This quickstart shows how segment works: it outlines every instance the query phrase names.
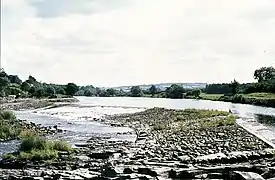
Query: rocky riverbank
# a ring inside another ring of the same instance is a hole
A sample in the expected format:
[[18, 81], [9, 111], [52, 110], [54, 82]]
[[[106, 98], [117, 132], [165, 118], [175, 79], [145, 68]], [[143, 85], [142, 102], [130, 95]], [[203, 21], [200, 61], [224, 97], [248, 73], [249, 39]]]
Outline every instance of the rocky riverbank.
[[30, 99], [26, 98], [28, 99], [23, 99], [5, 100], [1, 100], [0, 103], [0, 109], [5, 110], [13, 110], [17, 111], [22, 110], [26, 110], [42, 108], [46, 107], [55, 106], [53, 107], [65, 105], [72, 103], [79, 101], [78, 100], [74, 98], [64, 98], [46, 99]]
[[84, 144], [75, 144], [78, 148], [74, 154], [60, 153], [59, 158], [53, 161], [24, 162], [8, 160], [4, 160], [0, 162], [0, 179], [8, 179], [9, 176], [15, 179], [108, 179], [253, 179], [267, 179], [275, 177], [275, 163], [274, 152], [269, 145], [257, 138], [240, 127], [235, 123], [236, 117], [226, 112], [202, 110], [187, 110], [183, 111], [154, 108], [139, 113], [108, 116], [103, 119], [96, 119], [98, 121], [115, 126], [128, 126], [134, 129], [137, 135], [136, 142], [120, 141], [112, 141], [109, 136], [103, 137], [93, 137]]

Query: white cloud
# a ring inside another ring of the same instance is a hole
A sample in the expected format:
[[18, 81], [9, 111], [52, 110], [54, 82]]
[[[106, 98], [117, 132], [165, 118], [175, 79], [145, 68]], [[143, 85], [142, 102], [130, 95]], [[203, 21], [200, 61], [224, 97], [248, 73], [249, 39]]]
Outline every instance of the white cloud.
[[[12, 73], [18, 73], [24, 77], [32, 74], [43, 81], [48, 81], [58, 83], [76, 82], [82, 84], [90, 84], [106, 86], [166, 82], [217, 82], [230, 81], [235, 78], [241, 81], [252, 81], [253, 70], [261, 66], [275, 65], [275, 33], [275, 5], [273, 0], [247, 0], [239, 1], [211, 0], [207, 1], [201, 0], [143, 0], [103, 1], [97, 0], [89, 1], [39, 0], [34, 4], [27, 0], [4, 0], [2, 58], [6, 70]], [[56, 6], [51, 12], [51, 6]]]

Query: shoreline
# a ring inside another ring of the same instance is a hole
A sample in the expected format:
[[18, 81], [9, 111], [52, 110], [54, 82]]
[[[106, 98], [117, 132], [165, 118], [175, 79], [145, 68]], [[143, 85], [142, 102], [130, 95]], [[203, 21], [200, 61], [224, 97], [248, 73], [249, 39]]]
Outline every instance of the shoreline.
[[26, 110], [31, 110], [48, 107], [61, 105], [63, 104], [61, 103], [66, 103], [62, 105], [64, 105], [65, 105], [78, 102], [79, 101], [75, 98], [64, 98], [46, 99], [41, 99], [28, 98], [24, 99], [15, 99], [7, 101], [2, 101], [0, 107], [1, 110], [11, 110], [15, 111]]
[[244, 104], [258, 106], [260, 107], [275, 108], [275, 99], [265, 99], [249, 98], [244, 98], [240, 100], [237, 101], [228, 99], [221, 98], [217, 99], [210, 98], [204, 97], [199, 98], [191, 97], [186, 97], [182, 99], [186, 99], [203, 100], [214, 101], [225, 102], [229, 102], [235, 104]]
[[[75, 145], [78, 147], [77, 152], [73, 157], [73, 161], [66, 155], [55, 163], [54, 171], [50, 165], [43, 165], [44, 162], [27, 164], [24, 171], [34, 174], [38, 173], [37, 167], [42, 168], [43, 174], [52, 177], [72, 179], [76, 178], [80, 179], [91, 178], [89, 179], [103, 178], [107, 179], [118, 178], [129, 179], [136, 178], [155, 179], [156, 177], [160, 179], [183, 179], [202, 178], [202, 179], [214, 177], [222, 179], [230, 177], [240, 177], [234, 171], [244, 171], [254, 173], [260, 176], [271, 178], [267, 173], [271, 170], [272, 162], [275, 161], [273, 151], [270, 146], [245, 130], [236, 124], [232, 124], [216, 126], [220, 124], [208, 124], [208, 120], [220, 122], [220, 118], [230, 115], [229, 113], [223, 113], [213, 112], [220, 115], [216, 118], [215, 117], [208, 119], [209, 114], [203, 114], [208, 118], [194, 121], [192, 117], [202, 117], [195, 111], [191, 111], [186, 114], [181, 110], [175, 110], [160, 108], [154, 108], [137, 113], [105, 116], [102, 121], [107, 124], [115, 124], [118, 126], [128, 126], [135, 130], [138, 136], [135, 143], [124, 141], [110, 141], [108, 137], [92, 137], [84, 144]], [[22, 177], [22, 172], [15, 169], [0, 169], [0, 174], [7, 174]], [[206, 129], [200, 129], [200, 122], [206, 122]], [[1, 167], [7, 166], [12, 164], [2, 164]], [[189, 113], [193, 114], [189, 120]], [[160, 126], [165, 122], [167, 126]], [[255, 171], [256, 166], [259, 170]]]

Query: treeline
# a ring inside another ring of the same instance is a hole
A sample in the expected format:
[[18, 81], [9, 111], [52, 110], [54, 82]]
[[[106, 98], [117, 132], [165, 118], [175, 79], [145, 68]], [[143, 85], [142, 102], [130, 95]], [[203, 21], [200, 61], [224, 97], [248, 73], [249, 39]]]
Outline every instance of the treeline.
[[6, 97], [12, 95], [16, 97], [17, 98], [26, 98], [30, 97], [43, 98], [41, 97], [56, 98], [58, 94], [62, 97], [73, 96], [78, 89], [76, 85], [72, 83], [68, 83], [67, 85], [61, 85], [42, 83], [37, 81], [33, 76], [29, 76], [27, 80], [26, 81], [22, 81], [17, 75], [9, 75], [5, 72], [4, 71], [0, 71], [0, 97]]
[[[225, 84], [227, 83], [219, 84], [208, 84], [204, 90], [205, 93], [210, 94], [226, 94], [224, 95], [233, 94], [237, 94], [235, 93], [241, 94], [258, 93], [262, 92], [269, 93], [275, 93], [275, 69], [272, 67], [263, 67], [254, 71], [254, 79], [255, 79], [259, 82], [253, 83], [248, 83], [240, 84], [235, 80], [231, 83]], [[232, 84], [234, 88], [234, 83], [235, 85], [235, 92], [232, 92]]]
[[23, 81], [16, 75], [8, 75], [5, 71], [0, 71], [0, 97], [6, 97], [12, 95], [17, 97], [15, 98], [33, 98], [31, 97], [40, 98], [55, 98], [60, 97], [83, 96], [92, 97], [96, 96], [101, 97], [119, 97], [123, 96], [138, 97], [148, 97], [171, 98], [183, 98], [185, 93], [190, 94], [197, 96], [199, 95], [201, 91], [197, 89], [195, 90], [190, 90], [184, 89], [181, 85], [174, 84], [169, 87], [164, 91], [161, 91], [160, 89], [153, 85], [148, 89], [144, 90], [139, 87], [141, 86], [133, 86], [129, 92], [127, 92], [121, 89], [119, 90], [112, 88], [101, 88], [95, 87], [91, 85], [87, 86], [79, 86], [73, 83], [69, 83], [66, 85], [48, 84], [37, 81], [35, 77], [29, 76], [27, 80]]
[[[122, 89], [118, 90], [113, 88], [101, 88], [95, 87], [91, 85], [87, 86], [79, 86], [73, 83], [69, 83], [65, 85], [48, 84], [46, 83], [38, 82], [33, 76], [29, 76], [27, 80], [23, 81], [16, 75], [9, 75], [3, 71], [0, 71], [0, 96], [3, 97], [11, 95], [14, 95], [18, 98], [32, 97], [41, 98], [45, 97], [46, 98], [67, 97], [76, 96], [86, 96], [90, 97], [94, 96], [103, 97], [118, 97], [122, 96], [139, 97], [146, 97], [169, 98], [177, 99], [186, 98], [200, 98], [201, 91], [207, 94], [223, 94], [226, 96], [233, 96], [237, 94], [246, 94], [251, 93], [262, 92], [275, 93], [275, 69], [272, 67], [263, 67], [254, 71], [254, 78], [259, 81], [256, 83], [252, 83], [240, 84], [235, 80], [230, 83], [216, 84], [211, 84], [207, 85], [205, 89], [185, 89], [180, 85], [174, 84], [164, 90], [161, 90], [154, 85], [153, 85], [148, 89], [144, 90], [139, 86], [133, 86], [128, 93]], [[240, 98], [238, 95], [238, 99]]]

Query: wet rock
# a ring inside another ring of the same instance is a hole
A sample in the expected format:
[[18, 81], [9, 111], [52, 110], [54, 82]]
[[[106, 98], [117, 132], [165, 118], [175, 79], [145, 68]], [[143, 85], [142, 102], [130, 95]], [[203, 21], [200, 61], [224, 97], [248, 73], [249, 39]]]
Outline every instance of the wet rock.
[[129, 168], [125, 168], [123, 172], [125, 174], [130, 174], [134, 173], [133, 169], [132, 169], [128, 167]]
[[233, 171], [235, 172], [231, 173], [230, 178], [233, 180], [264, 180], [264, 178], [260, 175], [256, 173], [252, 172], [247, 172]]
[[155, 177], [159, 175], [154, 171], [149, 168], [138, 168], [138, 173], [141, 174], [149, 175]]
[[172, 170], [168, 172], [169, 176], [169, 178], [175, 178], [186, 179], [190, 179], [195, 178], [196, 174], [193, 172], [189, 170], [183, 170], [185, 169], [175, 171], [175, 170], [172, 169]]
[[102, 175], [102, 176], [107, 177], [116, 177], [118, 173], [117, 173], [115, 169], [110, 167], [107, 167], [107, 168], [103, 170]]
[[262, 177], [266, 179], [273, 178], [275, 178], [275, 167], [271, 167], [273, 168], [269, 168], [268, 171], [262, 174]]
[[107, 159], [111, 157], [112, 155], [113, 157], [114, 152], [95, 152], [90, 154], [89, 153], [88, 157], [96, 159]]

